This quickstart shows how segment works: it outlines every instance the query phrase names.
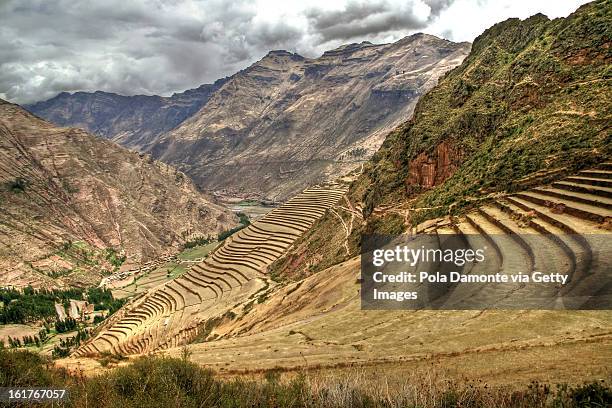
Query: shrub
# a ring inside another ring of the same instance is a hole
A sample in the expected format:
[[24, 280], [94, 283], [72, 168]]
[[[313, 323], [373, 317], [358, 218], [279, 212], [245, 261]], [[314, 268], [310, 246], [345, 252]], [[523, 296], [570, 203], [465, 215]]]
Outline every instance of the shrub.
[[9, 182], [8, 185], [10, 191], [18, 193], [19, 192], [24, 192], [26, 189], [27, 183], [24, 179], [20, 178], [17, 178]]
[[115, 249], [111, 248], [107, 248], [106, 251], [106, 260], [110, 263], [116, 268], [118, 268], [124, 263], [126, 259], [126, 255], [124, 254], [119, 254]]
[[[475, 387], [471, 385], [460, 386], [452, 382], [432, 382], [428, 380], [391, 392], [387, 386], [380, 390], [359, 388], [357, 378], [347, 375], [335, 380], [328, 378], [319, 383], [299, 374], [290, 381], [282, 381], [280, 368], [264, 372], [264, 381], [237, 379], [223, 381], [215, 377], [214, 373], [187, 360], [162, 357], [143, 357], [128, 364], [93, 377], [71, 376], [64, 370], [53, 367], [49, 360], [31, 352], [0, 349], [0, 387], [44, 387], [65, 388], [69, 390], [70, 398], [58, 406], [72, 407], [97, 406], [129, 408], [134, 407], [185, 407], [244, 408], [248, 407], [307, 408], [340, 407], [379, 408], [404, 407], [437, 408], [463, 407], [482, 408], [523, 408], [532, 407], [551, 408], [608, 407], [612, 401], [611, 388], [603, 382], [586, 384], [577, 387], [561, 386], [555, 390], [548, 385], [535, 383], [520, 391]], [[102, 356], [101, 364], [106, 366], [125, 358], [107, 353]]]

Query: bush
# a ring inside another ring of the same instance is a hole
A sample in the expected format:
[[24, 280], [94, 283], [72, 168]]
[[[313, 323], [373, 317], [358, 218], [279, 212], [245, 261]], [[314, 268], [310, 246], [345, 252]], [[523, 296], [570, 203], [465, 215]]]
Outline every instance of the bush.
[[577, 407], [600, 408], [612, 406], [612, 390], [602, 382], [600, 383], [587, 383], [581, 386], [569, 390], [567, 401]]
[[106, 260], [110, 263], [116, 268], [118, 268], [124, 263], [126, 259], [126, 255], [124, 254], [119, 254], [115, 249], [111, 248], [107, 248], [106, 251]]
[[[135, 407], [207, 407], [216, 408], [269, 407], [286, 408], [300, 407], [317, 408], [338, 407], [383, 408], [400, 407], [443, 408], [449, 407], [508, 408], [546, 407], [557, 408], [608, 407], [612, 402], [611, 388], [602, 382], [585, 384], [577, 387], [561, 386], [555, 391], [548, 385], [534, 383], [522, 391], [496, 390], [471, 386], [459, 386], [453, 383], [444, 384], [432, 383], [415, 384], [416, 389], [389, 393], [389, 389], [379, 396], [374, 390], [363, 390], [352, 383], [350, 378], [327, 380], [320, 385], [312, 384], [304, 375], [297, 375], [290, 381], [281, 381], [281, 370], [271, 370], [265, 373], [265, 381], [236, 379], [224, 381], [216, 378], [211, 370], [205, 369], [184, 359], [175, 359], [163, 357], [143, 357], [130, 364], [113, 369], [93, 377], [71, 376], [64, 370], [53, 367], [48, 359], [27, 351], [10, 351], [0, 348], [0, 387], [43, 387], [68, 388], [70, 395], [69, 400], [59, 405], [69, 407], [99, 406], [128, 408]], [[100, 364], [107, 365], [123, 360], [122, 356], [105, 354]], [[417, 395], [410, 392], [423, 393], [428, 395]]]
[[24, 179], [20, 178], [16, 178], [8, 183], [9, 190], [13, 192], [24, 192], [26, 188], [27, 184], [27, 183]]
[[65, 379], [62, 371], [50, 367], [50, 360], [38, 354], [23, 350], [11, 351], [4, 349], [0, 349], [0, 387], [28, 387], [35, 386], [42, 387], [63, 384]]

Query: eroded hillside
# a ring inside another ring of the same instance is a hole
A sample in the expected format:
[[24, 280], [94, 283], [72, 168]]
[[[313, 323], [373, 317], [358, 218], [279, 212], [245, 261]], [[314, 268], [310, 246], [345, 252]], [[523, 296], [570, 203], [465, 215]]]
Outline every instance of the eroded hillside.
[[218, 231], [232, 227], [237, 221], [230, 211], [213, 203], [200, 193], [186, 176], [168, 165], [154, 161], [148, 156], [128, 151], [108, 141], [103, 141], [79, 129], [59, 128], [30, 114], [18, 106], [0, 100], [0, 285], [62, 286], [68, 284], [98, 284], [101, 275], [115, 269], [126, 255], [126, 263], [144, 262], [167, 252], [176, 251], [181, 244], [195, 236], [216, 236]]

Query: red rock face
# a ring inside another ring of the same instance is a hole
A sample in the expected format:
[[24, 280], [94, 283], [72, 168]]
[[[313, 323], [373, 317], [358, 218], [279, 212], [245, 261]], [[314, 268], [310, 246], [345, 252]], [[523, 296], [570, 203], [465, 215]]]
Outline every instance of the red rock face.
[[458, 151], [451, 146], [448, 142], [445, 141], [438, 145], [433, 155], [431, 156], [424, 152], [419, 155], [409, 163], [409, 174], [406, 180], [406, 186], [417, 186], [427, 188], [431, 188], [440, 184], [454, 173], [460, 160], [460, 155]]

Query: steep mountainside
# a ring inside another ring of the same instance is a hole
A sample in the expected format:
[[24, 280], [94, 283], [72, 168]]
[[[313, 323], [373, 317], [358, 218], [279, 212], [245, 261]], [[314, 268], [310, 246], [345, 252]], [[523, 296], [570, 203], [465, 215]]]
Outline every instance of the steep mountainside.
[[0, 100], [0, 285], [60, 286], [64, 284], [98, 284], [101, 275], [118, 266], [124, 254], [128, 263], [145, 261], [170, 251], [194, 236], [209, 236], [236, 223], [235, 217], [227, 210], [211, 202], [199, 192], [187, 177], [170, 166], [154, 161], [148, 156], [128, 151], [109, 141], [101, 140], [79, 129], [58, 128], [30, 114], [17, 106]]
[[[612, 60], [610, 20], [612, 16], [610, 1], [599, 1], [583, 6], [567, 18], [551, 20], [540, 14], [523, 21], [511, 19], [493, 26], [476, 39], [469, 55], [462, 64], [440, 80], [439, 84], [419, 101], [412, 119], [393, 131], [354, 183], [345, 202], [323, 217], [312, 230], [303, 236], [290, 253], [272, 266], [272, 274], [296, 277], [312, 274], [358, 253], [361, 233], [397, 233], [435, 217], [464, 213], [470, 208], [504, 194], [559, 180], [565, 176], [610, 160], [612, 156], [611, 65]], [[578, 191], [590, 191], [582, 186], [577, 186]]]
[[206, 85], [167, 97], [138, 95], [134, 96], [124, 96], [112, 93], [98, 91], [93, 93], [77, 92], [72, 94], [64, 92], [49, 100], [25, 106], [29, 111], [60, 126], [79, 127], [104, 138], [111, 139], [126, 147], [142, 150], [149, 144], [155, 141], [159, 135], [172, 129], [199, 110], [217, 89], [223, 85], [226, 79], [221, 79], [212, 84]]
[[230, 187], [240, 190], [257, 192], [274, 199], [282, 199], [303, 188], [355, 167], [378, 148], [386, 133], [410, 115], [419, 96], [432, 88], [442, 74], [460, 63], [469, 50], [469, 43], [457, 44], [428, 35], [416, 34], [392, 44], [376, 45], [367, 42], [347, 45], [325, 53], [318, 59], [309, 59], [284, 51], [272, 51], [260, 61], [231, 77], [198, 113], [167, 134], [150, 150], [155, 157], [177, 166], [195, 179], [196, 183], [208, 189], [218, 190]]
[[612, 37], [610, 1], [598, 1], [583, 6], [567, 18], [551, 20], [540, 14], [525, 20], [511, 19], [491, 27], [475, 40], [470, 54], [461, 66], [449, 73], [439, 85], [421, 100], [412, 119], [392, 133], [367, 167], [356, 189], [358, 195], [364, 195], [364, 211], [367, 216], [381, 203], [419, 196], [416, 207], [433, 208], [412, 218], [414, 222], [460, 209], [474, 199], [491, 193], [522, 188], [578, 170], [609, 158], [611, 152], [612, 94], [611, 87]]

